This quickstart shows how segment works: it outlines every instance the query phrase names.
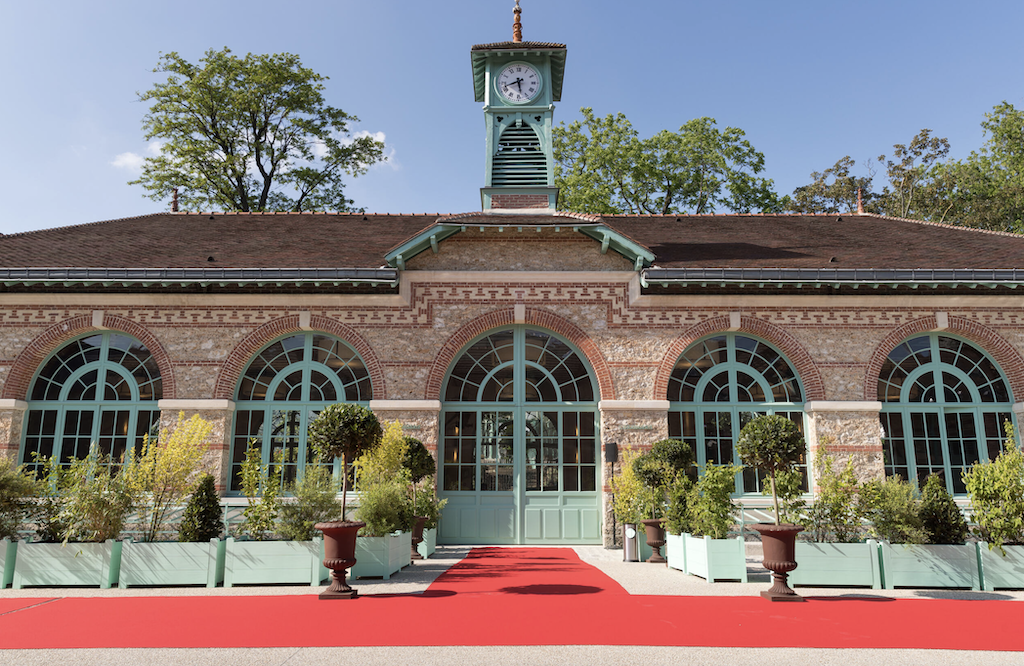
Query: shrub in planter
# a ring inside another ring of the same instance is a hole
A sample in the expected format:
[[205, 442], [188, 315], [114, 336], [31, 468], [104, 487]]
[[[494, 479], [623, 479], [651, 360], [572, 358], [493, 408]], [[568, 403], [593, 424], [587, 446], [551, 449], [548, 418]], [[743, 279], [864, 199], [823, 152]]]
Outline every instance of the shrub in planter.
[[280, 476], [277, 472], [277, 464], [262, 465], [262, 452], [260, 444], [255, 439], [251, 441], [241, 465], [240, 474], [242, 491], [247, 500], [247, 505], [243, 510], [243, 520], [236, 528], [238, 535], [246, 536], [253, 540], [264, 540], [273, 537], [277, 529], [277, 519], [280, 506]]
[[329, 469], [319, 465], [307, 465], [302, 478], [290, 486], [294, 501], [281, 504], [278, 531], [284, 538], [297, 541], [310, 541], [320, 533], [314, 526], [318, 523], [328, 521], [339, 515], [341, 510], [341, 503], [337, 498], [337, 486]]
[[904, 544], [922, 544], [927, 542], [927, 535], [920, 516], [920, 503], [914, 486], [896, 475], [883, 480], [873, 479], [861, 485], [860, 496], [862, 510], [866, 518], [871, 521], [870, 531], [873, 537], [893, 543]]
[[206, 542], [212, 539], [220, 538], [223, 528], [223, 509], [216, 491], [214, 477], [209, 474], [204, 474], [199, 480], [185, 508], [179, 531], [179, 542]]
[[736, 522], [735, 514], [736, 506], [731, 494], [735, 491], [735, 475], [741, 470], [735, 465], [706, 465], [692, 489], [688, 499], [687, 513], [690, 530], [693, 536], [709, 536], [713, 539], [725, 539]]
[[408, 445], [399, 422], [392, 422], [387, 426], [381, 439], [376, 445], [356, 460], [356, 486], [360, 493], [360, 505], [357, 511], [358, 518], [367, 524], [361, 531], [366, 536], [383, 536], [396, 531], [410, 531], [413, 521], [412, 502], [408, 492], [411, 481], [411, 473], [404, 463]]
[[39, 494], [39, 484], [34, 475], [22, 466], [15, 466], [13, 460], [8, 456], [0, 454], [0, 540], [6, 538], [12, 541], [17, 540], [19, 527], [26, 521], [32, 511], [34, 506], [31, 498]]
[[666, 559], [660, 554], [660, 549], [665, 543], [664, 516], [670, 488], [680, 476], [684, 478], [692, 463], [692, 453], [689, 445], [680, 440], [669, 439], [655, 442], [649, 451], [635, 458], [632, 463], [634, 474], [642, 481], [649, 491], [648, 496], [650, 503], [649, 518], [643, 521], [647, 538], [647, 544], [652, 547], [653, 553], [646, 561], [654, 563], [663, 563]]
[[973, 517], [978, 526], [978, 534], [988, 545], [989, 549], [996, 549], [1005, 554], [1005, 544], [1024, 544], [1024, 453], [1016, 443], [1013, 426], [1008, 421], [1005, 425], [1006, 436], [1002, 450], [995, 460], [987, 463], [977, 463], [963, 475], [967, 491], [971, 501]]
[[634, 462], [641, 454], [636, 448], [624, 447], [620, 453], [620, 473], [609, 480], [609, 486], [614, 497], [613, 508], [615, 517], [620, 523], [638, 525], [645, 519], [652, 517], [650, 513], [652, 506], [655, 502], [655, 494], [651, 488], [647, 486], [636, 472]]
[[[406, 449], [402, 464], [408, 471], [410, 476], [411, 508], [414, 522], [411, 541], [412, 559], [422, 559], [420, 544], [424, 541], [426, 530], [436, 528], [440, 510], [446, 502], [438, 503], [434, 494], [433, 478], [436, 472], [436, 461], [421, 441], [409, 436], [405, 437]], [[427, 547], [428, 555], [433, 553], [433, 547]], [[420, 485], [428, 485], [425, 489]], [[432, 522], [432, 527], [427, 526]], [[421, 503], [420, 498], [425, 499]]]
[[342, 462], [342, 500], [340, 520], [345, 521], [347, 506], [348, 470], [355, 460], [375, 446], [382, 436], [382, 430], [379, 420], [368, 408], [353, 404], [339, 404], [328, 405], [311, 423], [308, 430], [308, 437], [310, 444], [321, 462], [330, 463], [339, 458]]
[[56, 477], [56, 485], [61, 504], [61, 520], [65, 523], [64, 541], [75, 541], [99, 543], [118, 538], [121, 533], [128, 516], [138, 503], [140, 496], [139, 486], [133, 478], [134, 470], [129, 462], [118, 467], [108, 456], [99, 453], [97, 447], [93, 446], [85, 458], [71, 460], [67, 466], [62, 468], [52, 464], [47, 466]]
[[139, 516], [143, 525], [142, 540], [148, 542], [154, 541], [168, 521], [169, 516], [192, 490], [200, 474], [204, 471], [203, 458], [208, 448], [207, 441], [213, 429], [213, 425], [196, 414], [186, 421], [183, 413], [179, 412], [175, 428], [171, 431], [162, 431], [158, 438], [145, 437], [141, 455], [132, 464], [131, 479], [140, 497], [144, 499], [139, 505]]
[[853, 468], [852, 461], [848, 461], [841, 471], [836, 469], [836, 462], [824, 444], [819, 450], [816, 462], [816, 477], [818, 491], [811, 506], [807, 509], [805, 523], [806, 530], [805, 535], [814, 543], [855, 543], [863, 538], [862, 507], [858, 500], [859, 484]]
[[921, 491], [921, 500], [919, 509], [922, 526], [926, 534], [926, 544], [964, 544], [969, 533], [967, 523], [952, 497], [947, 491], [938, 475], [932, 474], [927, 477], [926, 482]]

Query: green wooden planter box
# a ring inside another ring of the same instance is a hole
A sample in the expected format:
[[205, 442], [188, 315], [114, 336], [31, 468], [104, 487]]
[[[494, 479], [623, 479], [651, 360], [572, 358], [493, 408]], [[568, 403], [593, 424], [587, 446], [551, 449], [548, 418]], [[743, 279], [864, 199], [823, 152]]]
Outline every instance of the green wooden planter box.
[[224, 579], [224, 566], [218, 567], [218, 562], [223, 563], [223, 557], [217, 557], [225, 544], [217, 538], [206, 542], [135, 542], [128, 540], [123, 543], [119, 583], [119, 587], [123, 589], [133, 586], [156, 586], [201, 585], [212, 588]]
[[429, 558], [436, 550], [437, 529], [425, 529], [423, 533], [423, 539], [417, 546], [417, 552], [424, 558]]
[[663, 549], [667, 562], [667, 567], [686, 572], [685, 547], [685, 543], [683, 539], [683, 535], [666, 533], [666, 543]]
[[4, 589], [12, 584], [16, 557], [17, 541], [11, 541], [6, 538], [0, 541], [0, 589]]
[[46, 543], [24, 542], [18, 544], [11, 587], [18, 589], [27, 586], [85, 586], [107, 588], [117, 584], [123, 543], [110, 540], [103, 543]]
[[740, 537], [725, 539], [713, 539], [709, 536], [695, 537], [685, 533], [681, 535], [684, 554], [684, 571], [689, 574], [701, 577], [710, 582], [729, 580], [748, 582], [744, 539]]
[[975, 590], [980, 590], [980, 577], [976, 544], [956, 545], [940, 545], [892, 544], [882, 541], [880, 545], [883, 585], [886, 590], [901, 587], [969, 588]]
[[869, 540], [863, 543], [823, 543], [796, 541], [796, 556], [797, 568], [789, 573], [789, 585], [816, 586], [869, 587], [880, 590], [882, 582], [877, 541]]
[[986, 542], [977, 543], [982, 589], [990, 591], [997, 589], [1024, 589], [1024, 546], [1004, 546], [1006, 554], [1002, 555], [998, 549], [990, 550]]
[[227, 538], [225, 544], [224, 575], [224, 588], [242, 584], [262, 585], [281, 584], [319, 585], [327, 578], [328, 572], [323, 566], [323, 549], [321, 539], [317, 537], [311, 541], [238, 541], [233, 538]]
[[411, 563], [411, 532], [403, 532], [383, 537], [367, 537], [361, 536], [357, 538], [355, 557], [357, 563], [349, 569], [351, 578], [366, 577], [379, 577], [387, 580], [392, 575]]

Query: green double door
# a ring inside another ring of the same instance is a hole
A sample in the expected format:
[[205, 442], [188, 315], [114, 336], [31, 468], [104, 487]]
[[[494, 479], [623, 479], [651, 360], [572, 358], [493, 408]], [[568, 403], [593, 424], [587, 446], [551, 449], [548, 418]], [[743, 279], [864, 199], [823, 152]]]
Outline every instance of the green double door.
[[588, 371], [573, 349], [547, 332], [518, 328], [497, 332], [481, 340], [465, 352], [452, 371], [442, 421], [439, 493], [448, 502], [442, 511], [438, 542], [453, 544], [574, 544], [601, 543], [600, 472], [598, 449], [598, 415]]

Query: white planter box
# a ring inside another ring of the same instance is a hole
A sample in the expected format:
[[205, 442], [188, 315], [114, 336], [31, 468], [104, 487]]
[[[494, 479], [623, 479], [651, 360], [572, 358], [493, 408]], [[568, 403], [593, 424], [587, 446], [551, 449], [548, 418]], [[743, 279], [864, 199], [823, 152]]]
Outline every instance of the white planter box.
[[983, 589], [991, 591], [997, 589], [1024, 589], [1024, 546], [1018, 545], [1004, 546], [1006, 554], [1002, 555], [998, 549], [990, 550], [986, 542], [977, 543], [979, 554], [979, 563]]
[[327, 576], [327, 570], [322, 566], [323, 550], [320, 538], [309, 541], [238, 541], [229, 537], [225, 544], [224, 587], [242, 584], [266, 585], [271, 584], [292, 584], [319, 585]]
[[223, 558], [218, 558], [218, 553], [224, 546], [220, 540], [212, 539], [207, 542], [141, 542], [125, 541], [123, 545], [119, 582], [119, 587], [123, 589], [132, 586], [145, 586], [204, 585], [212, 588], [224, 579], [223, 566], [218, 567], [218, 559], [223, 565]]
[[664, 549], [668, 567], [686, 572], [685, 547], [685, 543], [683, 539], [683, 535], [679, 535], [667, 533]]
[[980, 577], [976, 544], [950, 545], [891, 544], [887, 542], [881, 542], [883, 584], [886, 589], [901, 587], [969, 588], [975, 590], [980, 590]]
[[355, 555], [357, 563], [348, 570], [352, 579], [360, 577], [380, 577], [386, 580], [390, 578], [391, 574], [398, 572], [405, 566], [411, 564], [411, 532], [402, 532], [383, 537], [357, 537]]
[[[681, 540], [683, 555], [682, 570], [686, 573], [704, 578], [709, 582], [728, 580], [748, 582], [744, 539], [740, 537], [728, 539], [713, 539], [709, 536], [695, 537], [685, 533], [676, 537]], [[678, 556], [674, 555], [668, 566], [678, 569], [680, 564]], [[679, 549], [677, 545], [667, 545], [670, 553]]]
[[417, 551], [424, 559], [429, 558], [436, 550], [437, 529], [425, 529], [423, 533], [423, 539], [417, 546]]
[[111, 540], [101, 543], [43, 543], [25, 542], [19, 543], [16, 553], [12, 588], [17, 589], [27, 586], [84, 586], [108, 588], [117, 583], [121, 556], [122, 543]]
[[882, 586], [882, 581], [879, 558], [878, 543], [872, 539], [862, 543], [824, 543], [796, 541], [796, 556], [797, 568], [789, 573], [788, 579], [789, 585], [817, 586], [868, 587], [879, 590]]
[[0, 589], [4, 589], [12, 583], [13, 579], [16, 555], [17, 542], [6, 538], [0, 541]]

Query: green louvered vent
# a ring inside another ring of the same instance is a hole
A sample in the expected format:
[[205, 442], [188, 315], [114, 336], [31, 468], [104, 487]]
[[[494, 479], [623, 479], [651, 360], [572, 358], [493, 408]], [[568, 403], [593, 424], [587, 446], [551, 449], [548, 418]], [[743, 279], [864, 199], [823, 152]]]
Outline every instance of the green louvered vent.
[[539, 138], [533, 128], [525, 123], [518, 126], [512, 125], [506, 128], [500, 138], [492, 166], [492, 185], [497, 186], [517, 185], [522, 186], [547, 186], [547, 168], [545, 155], [540, 146]]

